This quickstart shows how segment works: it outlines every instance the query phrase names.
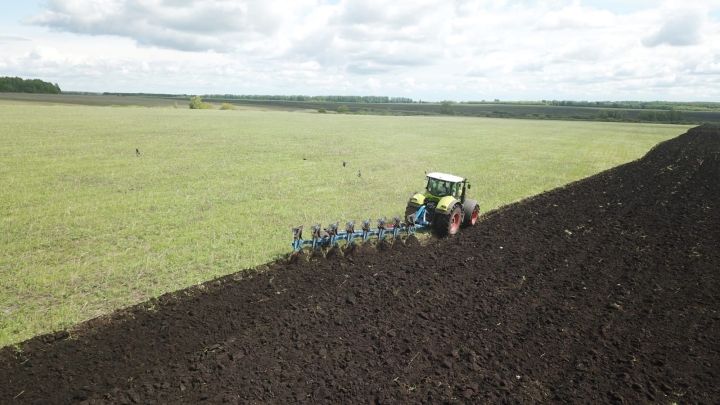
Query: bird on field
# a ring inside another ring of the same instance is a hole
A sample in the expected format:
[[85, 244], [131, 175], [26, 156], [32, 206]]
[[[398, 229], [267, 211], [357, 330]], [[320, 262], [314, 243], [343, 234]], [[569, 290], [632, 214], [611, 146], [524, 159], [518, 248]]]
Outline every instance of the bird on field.
[[346, 167], [347, 162], [345, 161], [342, 162], [343, 167]]
[[361, 172], [362, 171], [358, 170], [357, 175], [359, 177], [361, 177]]
[[141, 153], [138, 148], [135, 149], [136, 155], [137, 156], [139, 156], [137, 157], [141, 156]]

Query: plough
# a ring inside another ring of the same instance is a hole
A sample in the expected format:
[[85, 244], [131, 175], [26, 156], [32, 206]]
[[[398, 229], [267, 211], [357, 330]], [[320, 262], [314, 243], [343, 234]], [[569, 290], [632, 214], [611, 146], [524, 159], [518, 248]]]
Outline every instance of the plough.
[[384, 217], [377, 220], [377, 228], [371, 228], [371, 219], [362, 221], [360, 230], [356, 230], [354, 221], [347, 222], [344, 230], [339, 230], [339, 222], [332, 223], [325, 229], [319, 223], [311, 226], [311, 239], [303, 239], [303, 225], [292, 228], [293, 236], [292, 245], [294, 252], [299, 252], [306, 246], [311, 246], [313, 250], [324, 247], [339, 247], [341, 243], [346, 247], [354, 245], [357, 239], [364, 243], [372, 240], [383, 241], [387, 239], [395, 240], [400, 238], [404, 235], [409, 236], [418, 231], [428, 228], [430, 224], [426, 219], [424, 206], [415, 213], [407, 216], [405, 221], [396, 216], [390, 222]]

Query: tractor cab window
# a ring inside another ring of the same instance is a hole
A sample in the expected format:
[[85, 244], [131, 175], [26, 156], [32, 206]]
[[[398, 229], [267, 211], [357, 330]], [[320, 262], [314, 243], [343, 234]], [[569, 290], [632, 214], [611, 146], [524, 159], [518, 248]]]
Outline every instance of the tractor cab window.
[[432, 178], [428, 178], [427, 191], [431, 194], [435, 196], [445, 196], [454, 194], [454, 185], [449, 182]]
[[453, 196], [457, 197], [459, 198], [461, 194], [461, 183], [454, 183], [453, 186]]

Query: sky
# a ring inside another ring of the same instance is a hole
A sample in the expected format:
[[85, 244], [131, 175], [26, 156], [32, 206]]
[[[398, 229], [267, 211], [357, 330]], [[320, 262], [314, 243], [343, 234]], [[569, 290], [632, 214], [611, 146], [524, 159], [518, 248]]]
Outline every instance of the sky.
[[36, 78], [58, 83], [63, 90], [192, 94], [379, 95], [409, 97], [418, 100], [633, 100], [720, 101], [720, 0], [517, 0], [393, 0], [32, 0], [22, 1], [0, 0], [0, 75]]

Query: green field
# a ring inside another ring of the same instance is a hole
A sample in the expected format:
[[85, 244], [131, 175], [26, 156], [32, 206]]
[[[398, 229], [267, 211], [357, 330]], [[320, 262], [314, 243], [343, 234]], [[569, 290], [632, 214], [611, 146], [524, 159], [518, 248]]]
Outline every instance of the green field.
[[372, 218], [401, 214], [409, 194], [422, 188], [424, 170], [450, 171], [471, 178], [474, 194], [485, 211], [587, 176], [642, 156], [652, 145], [686, 131], [684, 126], [444, 117], [375, 116], [241, 110], [230, 111], [159, 108], [125, 108], [36, 104], [5, 101], [0, 102], [0, 301], [0, 347], [41, 333], [61, 328], [155, 296], [269, 261], [290, 250], [291, 226], [341, 220]]

